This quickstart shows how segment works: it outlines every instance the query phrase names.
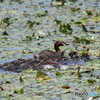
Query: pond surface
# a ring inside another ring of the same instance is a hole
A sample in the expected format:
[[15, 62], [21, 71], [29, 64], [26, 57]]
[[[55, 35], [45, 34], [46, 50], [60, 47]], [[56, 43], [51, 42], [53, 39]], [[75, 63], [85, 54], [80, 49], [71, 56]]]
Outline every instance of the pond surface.
[[[92, 60], [87, 62], [81, 59], [79, 61], [71, 59], [72, 60], [68, 60], [66, 65], [60, 65], [61, 69], [53, 69], [53, 68], [41, 70], [39, 73], [37, 70], [28, 69], [19, 73], [12, 72], [0, 70], [0, 100], [40, 100], [38, 99], [45, 100], [88, 100], [91, 96], [93, 100], [99, 100], [100, 96], [100, 4], [99, 0], [66, 0], [66, 4], [65, 2], [64, 5], [60, 2], [56, 2], [56, 0], [1, 0], [0, 3], [0, 41], [1, 39], [0, 48], [0, 65], [3, 65], [4, 63], [11, 62], [18, 59], [33, 59], [33, 55], [42, 50], [46, 49], [53, 50], [54, 43], [58, 40], [62, 40], [71, 45], [65, 47], [61, 47], [61, 50], [66, 50], [65, 57], [70, 58], [68, 54], [72, 51], [77, 51], [80, 55], [84, 53], [83, 47], [89, 48], [89, 55]], [[41, 78], [41, 76], [41, 72], [43, 74]], [[47, 73], [45, 76], [43, 73]]]

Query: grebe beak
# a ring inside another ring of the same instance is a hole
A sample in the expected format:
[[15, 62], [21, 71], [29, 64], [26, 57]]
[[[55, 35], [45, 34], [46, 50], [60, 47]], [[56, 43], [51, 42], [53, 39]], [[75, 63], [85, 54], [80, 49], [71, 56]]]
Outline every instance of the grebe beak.
[[62, 44], [65, 45], [70, 45], [66, 43], [62, 41]]

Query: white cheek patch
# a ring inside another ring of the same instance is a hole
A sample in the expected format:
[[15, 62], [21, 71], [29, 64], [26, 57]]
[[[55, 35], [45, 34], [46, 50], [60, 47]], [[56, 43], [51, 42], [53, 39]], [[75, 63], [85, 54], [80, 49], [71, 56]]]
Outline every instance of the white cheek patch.
[[34, 57], [35, 60], [39, 60], [39, 55], [37, 54], [35, 54]]

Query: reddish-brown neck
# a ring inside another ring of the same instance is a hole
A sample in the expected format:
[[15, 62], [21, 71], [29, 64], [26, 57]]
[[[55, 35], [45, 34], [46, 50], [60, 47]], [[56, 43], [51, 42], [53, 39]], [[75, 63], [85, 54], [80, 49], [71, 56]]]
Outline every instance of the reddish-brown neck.
[[57, 41], [54, 45], [55, 51], [57, 52], [61, 51], [59, 48], [59, 46], [63, 46], [63, 45], [62, 41]]

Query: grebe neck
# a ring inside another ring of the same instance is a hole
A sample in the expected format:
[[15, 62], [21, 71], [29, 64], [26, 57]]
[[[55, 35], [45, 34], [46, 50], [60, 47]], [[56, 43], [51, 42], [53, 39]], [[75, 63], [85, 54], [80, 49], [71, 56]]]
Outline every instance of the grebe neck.
[[59, 47], [60, 46], [54, 46], [56, 52], [57, 52], [61, 51]]
[[57, 52], [61, 51], [59, 47], [59, 46], [63, 46], [62, 42], [61, 41], [57, 41], [54, 45], [54, 48], [56, 52]]

